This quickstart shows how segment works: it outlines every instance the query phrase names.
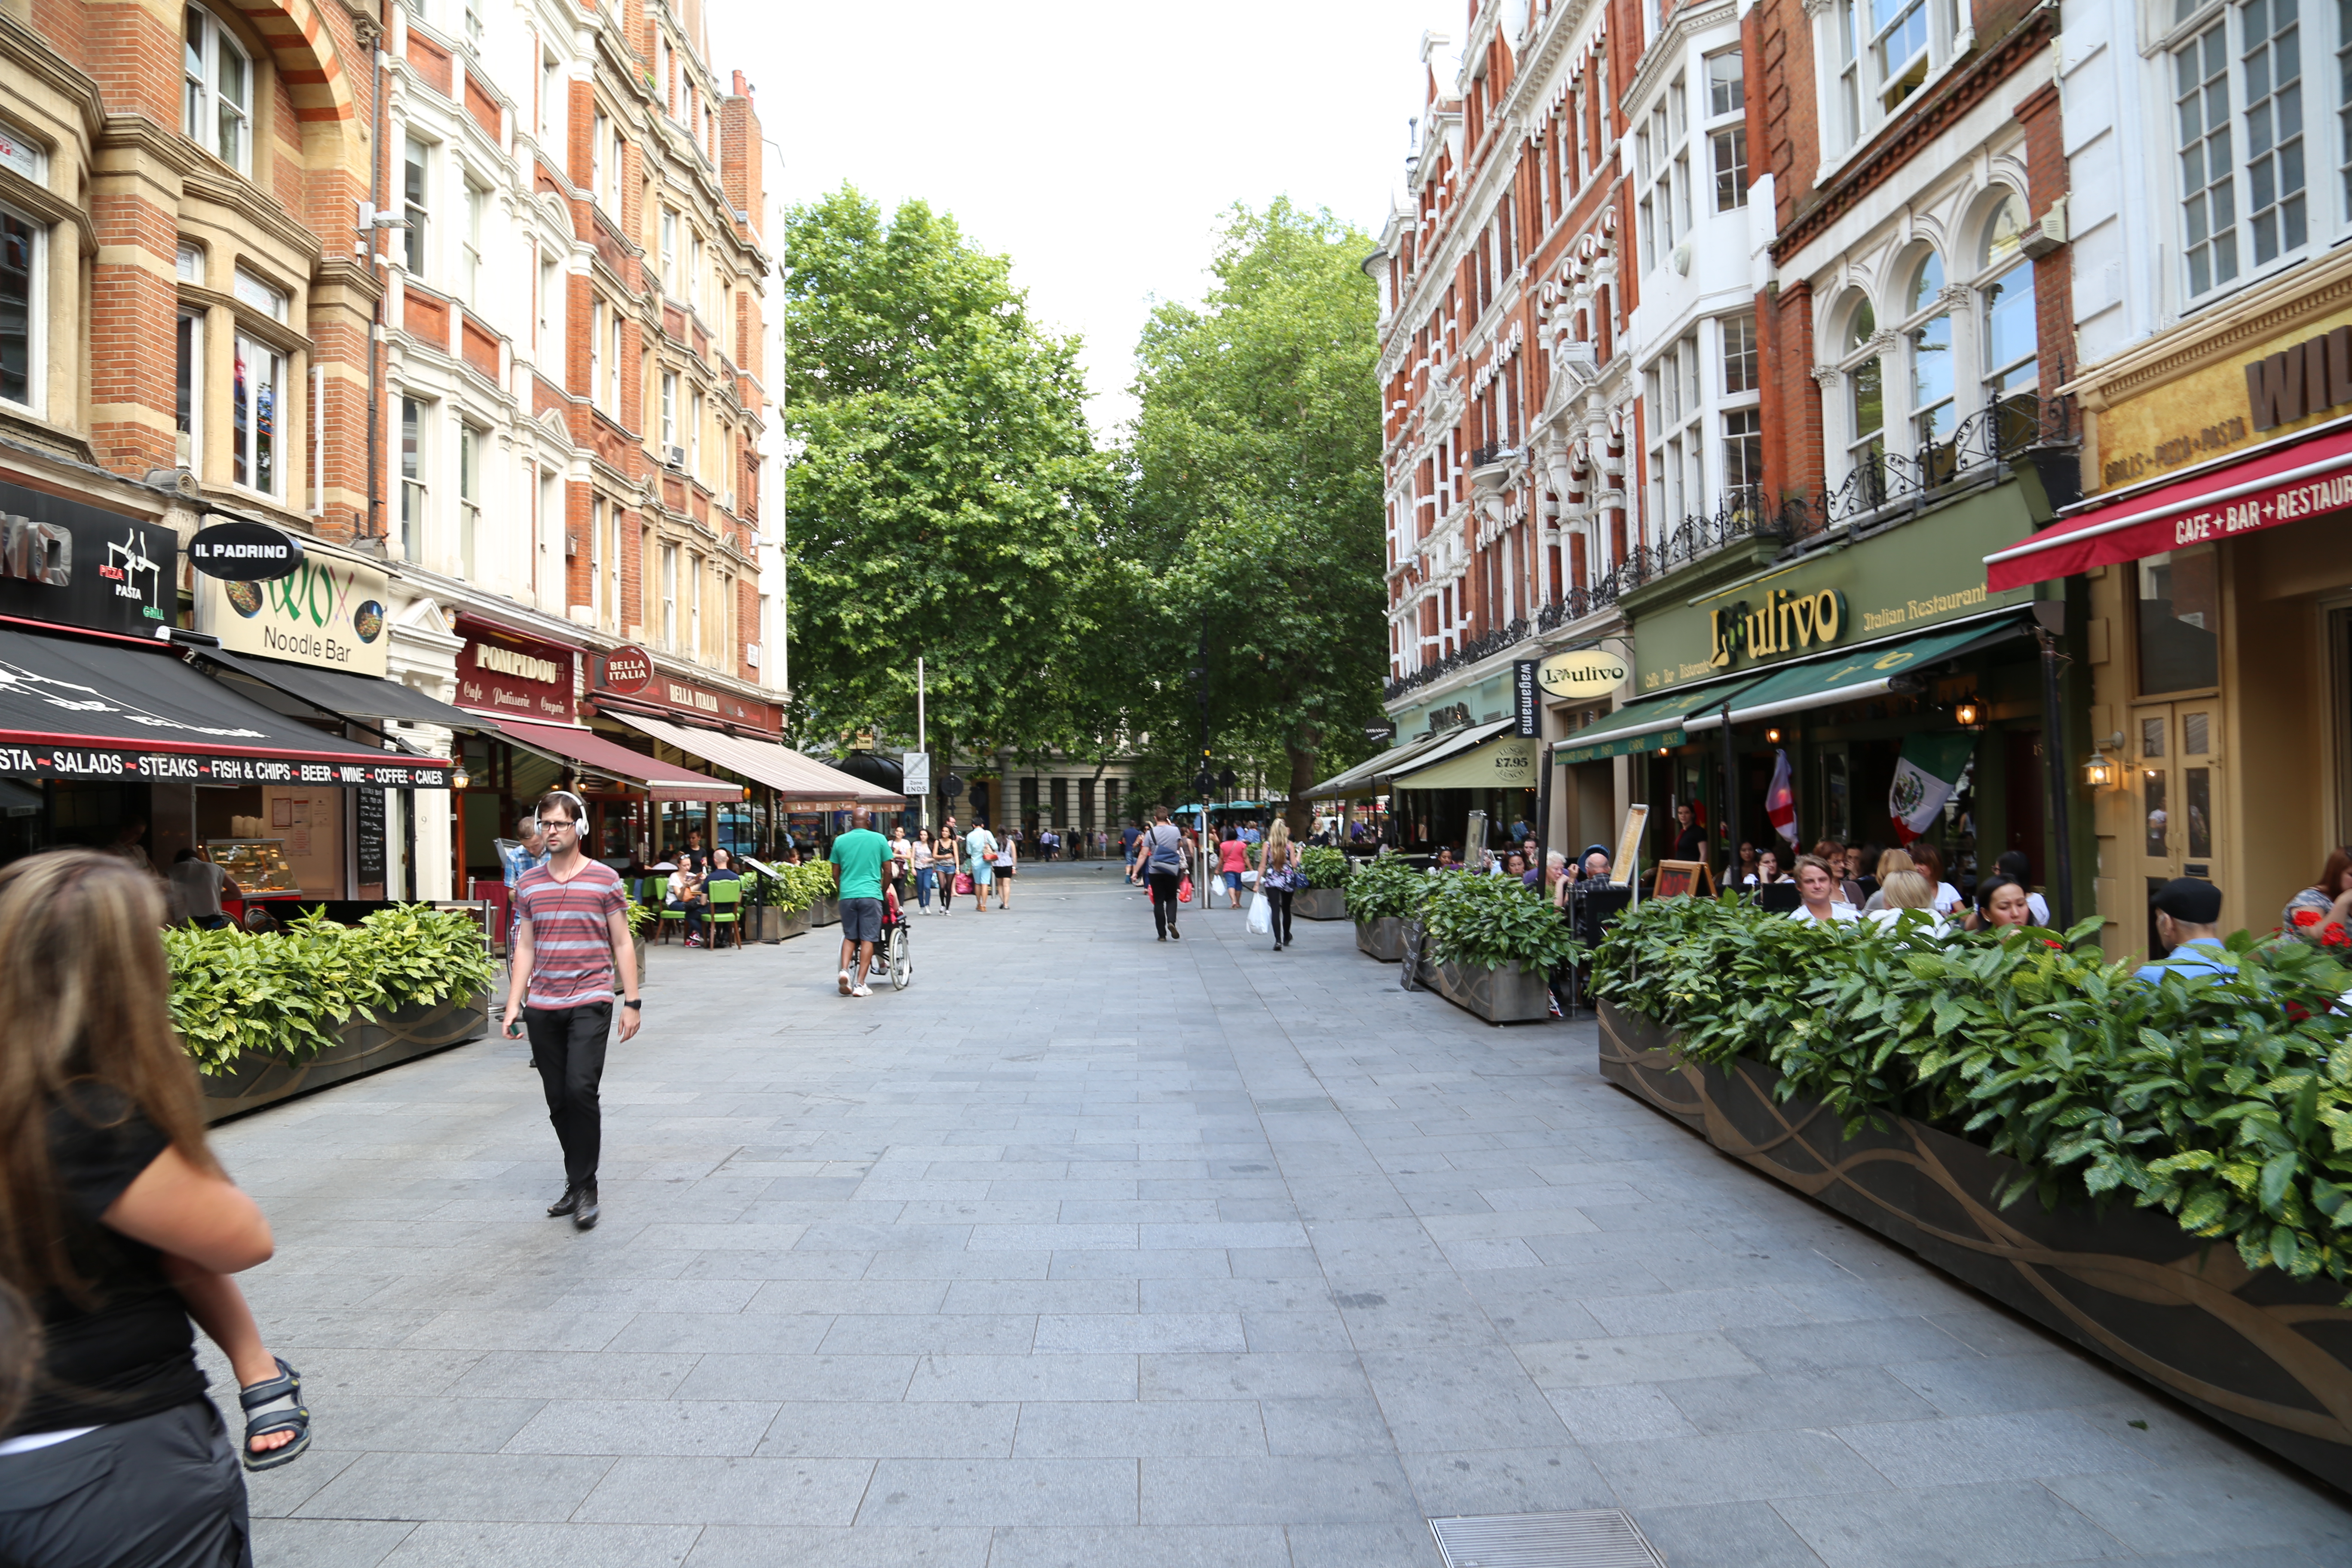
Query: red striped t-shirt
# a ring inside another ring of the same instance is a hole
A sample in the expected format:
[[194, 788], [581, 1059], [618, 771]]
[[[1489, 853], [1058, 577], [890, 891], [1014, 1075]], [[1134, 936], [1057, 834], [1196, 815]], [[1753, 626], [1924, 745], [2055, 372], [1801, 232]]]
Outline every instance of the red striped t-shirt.
[[515, 899], [520, 919], [530, 923], [534, 961], [526, 993], [526, 1005], [537, 1008], [562, 1008], [610, 1001], [614, 992], [610, 915], [625, 910], [627, 898], [618, 876], [608, 866], [590, 860], [570, 881], [558, 881], [544, 864], [526, 871], [518, 881]]

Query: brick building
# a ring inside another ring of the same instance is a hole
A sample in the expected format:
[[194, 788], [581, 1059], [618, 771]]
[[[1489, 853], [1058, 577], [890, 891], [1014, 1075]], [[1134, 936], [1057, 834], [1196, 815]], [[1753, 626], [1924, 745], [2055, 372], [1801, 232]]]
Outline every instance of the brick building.
[[[758, 588], [765, 345], [761, 135], [749, 85], [711, 69], [698, 0], [492, 7], [477, 0], [330, 6], [305, 0], [95, 5], [62, 0], [0, 12], [0, 482], [166, 526], [184, 541], [208, 520], [247, 518], [302, 535], [317, 567], [369, 625], [357, 668], [467, 706], [460, 674], [502, 658], [530, 658], [551, 691], [533, 716], [655, 750], [612, 718], [631, 707], [773, 733], [777, 724]], [[383, 883], [432, 897], [485, 859], [488, 831], [510, 808], [421, 791], [402, 803]], [[518, 772], [502, 753], [488, 771], [509, 797], [539, 776], [592, 777], [572, 757], [541, 754]], [[176, 616], [209, 632], [233, 623], [184, 568]], [[448, 725], [410, 724], [401, 732], [440, 755], [491, 756]], [[652, 675], [625, 694], [605, 681], [605, 654], [635, 646]]]
[[[1958, 788], [1928, 835], [1960, 862], [1984, 849], [2024, 848], [2042, 876], [2054, 845], [2030, 592], [1989, 593], [1979, 563], [2065, 504], [2076, 437], [2060, 389], [2074, 361], [2064, 205], [2068, 179], [2047, 7], [1947, 0], [1765, 0], [1756, 5], [1472, 0], [1459, 71], [1433, 71], [1408, 191], [1369, 267], [1382, 275], [1391, 492], [1391, 689], [1400, 747], [1344, 788], [1390, 787], [1409, 841], [1454, 842], [1470, 810], [1514, 820], [1513, 780], [1554, 780], [1550, 841], [1608, 841], [1625, 805], [1652, 806], [1648, 861], [1672, 852], [1675, 806], [1696, 809], [1721, 876], [1733, 817], [1755, 838], [1776, 763], [1788, 760], [1803, 836], [1899, 842], [1894, 781], [1931, 752]], [[1514, 664], [1534, 659], [1545, 709], [1540, 748], [1507, 731]]]

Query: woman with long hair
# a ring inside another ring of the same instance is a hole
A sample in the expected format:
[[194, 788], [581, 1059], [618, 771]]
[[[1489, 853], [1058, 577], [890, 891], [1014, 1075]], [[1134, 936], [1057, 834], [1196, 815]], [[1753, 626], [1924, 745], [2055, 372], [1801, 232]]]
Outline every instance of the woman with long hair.
[[247, 1416], [243, 1462], [255, 1469], [290, 1461], [310, 1440], [299, 1375], [268, 1351], [231, 1275], [268, 1259], [274, 1244], [259, 1207], [227, 1178], [205, 1144], [197, 1078], [171, 1025], [160, 898], [151, 879], [121, 859], [83, 849], [34, 855], [0, 871], [0, 1001], [10, 1026], [0, 1037], [0, 1275], [35, 1304], [46, 1343], [33, 1392], [0, 1439], [0, 1561], [60, 1568], [131, 1563], [187, 1568], [250, 1563], [247, 1500], [237, 1459], [194, 1359], [191, 1318], [229, 1355]]
[[2326, 947], [2344, 947], [2352, 938], [2352, 847], [2339, 847], [2330, 851], [2314, 885], [2294, 894], [2283, 910], [2282, 929], [2284, 934]]
[[1272, 925], [1273, 951], [1279, 952], [1292, 941], [1292, 897], [1299, 879], [1297, 866], [1297, 858], [1285, 818], [1276, 817], [1265, 838], [1261, 851], [1259, 886], [1268, 900]]

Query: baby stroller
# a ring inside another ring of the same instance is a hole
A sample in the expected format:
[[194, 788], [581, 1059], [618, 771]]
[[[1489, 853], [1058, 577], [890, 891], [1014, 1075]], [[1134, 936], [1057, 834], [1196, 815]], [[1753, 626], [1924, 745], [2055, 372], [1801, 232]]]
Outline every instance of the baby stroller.
[[869, 980], [877, 980], [887, 975], [894, 990], [903, 990], [911, 983], [910, 925], [899, 896], [898, 879], [894, 876], [884, 879], [884, 915], [880, 941], [876, 944]]

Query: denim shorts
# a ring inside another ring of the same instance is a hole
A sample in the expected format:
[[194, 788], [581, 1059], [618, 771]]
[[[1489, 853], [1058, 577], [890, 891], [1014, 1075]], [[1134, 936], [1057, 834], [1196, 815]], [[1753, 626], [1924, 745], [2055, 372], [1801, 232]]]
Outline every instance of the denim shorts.
[[878, 942], [881, 938], [885, 907], [882, 899], [842, 899], [839, 905], [843, 940], [854, 942]]

